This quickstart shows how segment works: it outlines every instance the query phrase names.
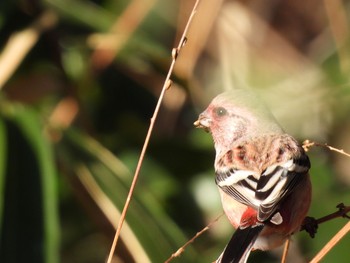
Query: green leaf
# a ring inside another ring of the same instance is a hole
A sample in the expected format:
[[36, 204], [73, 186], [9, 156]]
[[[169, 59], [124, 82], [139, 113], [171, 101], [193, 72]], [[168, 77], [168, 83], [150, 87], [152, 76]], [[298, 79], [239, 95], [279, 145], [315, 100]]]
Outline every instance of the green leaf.
[[9, 105], [4, 112], [8, 140], [6, 170], [4, 195], [3, 224], [3, 230], [1, 233], [1, 258], [6, 262], [41, 262], [54, 263], [59, 261], [58, 232], [58, 221], [56, 191], [56, 178], [54, 165], [54, 161], [50, 145], [47, 139], [43, 134], [43, 127], [36, 113], [29, 108], [25, 108], [19, 105]]
[[[106, 149], [91, 138], [84, 135], [72, 129], [65, 132], [64, 138], [60, 144], [60, 160], [66, 163], [65, 167], [71, 167], [74, 172], [86, 187], [93, 198], [110, 221], [114, 225], [118, 222], [120, 213], [123, 208], [129, 189], [132, 177], [130, 173], [123, 163]], [[147, 200], [143, 200], [139, 198], [136, 190], [127, 214], [125, 226], [127, 234], [123, 232], [121, 236], [125, 245], [133, 256], [136, 262], [163, 262], [173, 253], [187, 241], [183, 233], [166, 214], [160, 204], [151, 195], [147, 196]], [[193, 262], [197, 254], [189, 247], [181, 257], [181, 261], [188, 262]], [[137, 258], [141, 253], [144, 257]], [[115, 211], [109, 214], [108, 211]], [[105, 209], [107, 205], [110, 209]]]
[[[100, 31], [107, 31], [113, 23], [115, 18], [112, 13], [93, 3], [89, 1], [71, 0], [45, 0], [44, 2], [52, 8], [56, 9], [60, 14], [87, 26], [95, 30]], [[79, 10], [79, 12], [76, 11]]]

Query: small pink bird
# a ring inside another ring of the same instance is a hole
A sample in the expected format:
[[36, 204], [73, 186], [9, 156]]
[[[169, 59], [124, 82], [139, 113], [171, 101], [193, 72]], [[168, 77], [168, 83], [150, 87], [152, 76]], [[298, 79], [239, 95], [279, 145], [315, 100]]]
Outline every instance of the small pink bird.
[[220, 192], [223, 208], [230, 222], [236, 230], [225, 249], [216, 262], [221, 263], [241, 263], [246, 262], [252, 249], [269, 250], [282, 245], [294, 232], [298, 231], [308, 211], [311, 200], [311, 184], [309, 175], [310, 163], [309, 159], [302, 147], [293, 137], [285, 133], [268, 110], [254, 94], [246, 90], [237, 89], [217, 95], [204, 112], [199, 115], [199, 119], [194, 123], [196, 127], [201, 128], [211, 133], [215, 146], [216, 153], [215, 162], [215, 180]]

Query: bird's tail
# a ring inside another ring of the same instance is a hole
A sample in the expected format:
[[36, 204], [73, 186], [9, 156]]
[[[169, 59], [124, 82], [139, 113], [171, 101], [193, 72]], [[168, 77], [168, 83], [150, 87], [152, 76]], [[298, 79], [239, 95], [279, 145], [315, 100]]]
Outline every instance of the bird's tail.
[[220, 256], [215, 263], [245, 263], [247, 260], [250, 253], [252, 247], [259, 234], [262, 230], [265, 225], [261, 225], [251, 226], [243, 229], [237, 228], [223, 252]]

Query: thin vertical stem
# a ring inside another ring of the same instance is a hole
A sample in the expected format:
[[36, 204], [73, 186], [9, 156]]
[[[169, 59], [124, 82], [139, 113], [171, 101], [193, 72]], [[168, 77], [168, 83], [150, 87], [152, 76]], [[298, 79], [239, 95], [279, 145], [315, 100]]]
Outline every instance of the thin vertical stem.
[[172, 61], [162, 89], [156, 106], [152, 117], [150, 121], [150, 124], [145, 140], [139, 159], [130, 188], [120, 219], [117, 228], [107, 261], [107, 263], [111, 263], [113, 256], [120, 234], [123, 224], [125, 220], [126, 214], [131, 201], [132, 197], [139, 175], [139, 174], [143, 161], [150, 139], [157, 116], [166, 91], [171, 87], [171, 82], [170, 78], [172, 74], [177, 58], [180, 52], [182, 47], [186, 44], [187, 38], [187, 33], [189, 29], [190, 25], [197, 10], [200, 0], [196, 0], [195, 4], [192, 11], [185, 28], [181, 38], [177, 47], [172, 49]]
[[285, 243], [282, 257], [281, 262], [282, 263], [286, 263], [288, 253], [290, 244], [290, 238], [288, 238]]

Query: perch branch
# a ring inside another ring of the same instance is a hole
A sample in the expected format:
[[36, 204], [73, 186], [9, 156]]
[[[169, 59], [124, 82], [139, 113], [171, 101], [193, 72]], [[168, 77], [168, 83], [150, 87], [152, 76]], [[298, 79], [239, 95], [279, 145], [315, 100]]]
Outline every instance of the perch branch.
[[320, 218], [319, 219], [315, 219], [311, 217], [306, 217], [301, 227], [300, 231], [304, 230], [309, 233], [309, 234], [313, 239], [314, 237], [318, 227], [318, 225], [323, 223], [340, 217], [350, 219], [350, 217], [348, 214], [350, 211], [350, 206], [346, 206], [342, 203], [341, 203], [337, 205], [338, 211], [335, 212]]

